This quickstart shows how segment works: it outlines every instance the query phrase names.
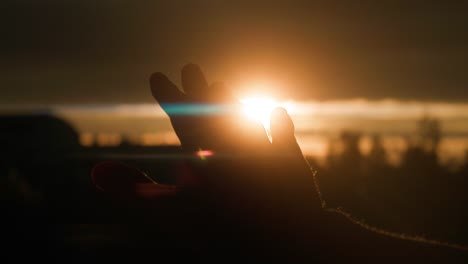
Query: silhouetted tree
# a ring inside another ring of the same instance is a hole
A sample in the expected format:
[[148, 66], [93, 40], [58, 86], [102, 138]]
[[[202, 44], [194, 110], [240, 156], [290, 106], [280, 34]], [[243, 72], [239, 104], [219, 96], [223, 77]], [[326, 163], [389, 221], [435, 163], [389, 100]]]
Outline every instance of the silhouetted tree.
[[381, 136], [375, 133], [372, 137], [371, 149], [368, 155], [368, 161], [372, 167], [381, 167], [386, 165], [387, 163], [387, 154], [383, 144]]
[[420, 181], [419, 177], [427, 177], [438, 173], [440, 169], [437, 150], [442, 136], [441, 128], [439, 120], [426, 115], [418, 121], [418, 138], [415, 144], [410, 144], [403, 156], [403, 162], [402, 167], [406, 169], [408, 173], [413, 174], [413, 180]]
[[424, 151], [429, 152], [437, 152], [438, 147], [441, 139], [441, 127], [439, 119], [432, 118], [426, 115], [418, 122], [418, 130], [419, 142], [420, 146]]
[[343, 151], [342, 158], [343, 158], [342, 162], [345, 163], [351, 163], [355, 165], [356, 166], [358, 166], [362, 159], [362, 156], [360, 152], [359, 145], [360, 140], [362, 135], [358, 132], [352, 131], [343, 131], [340, 136], [341, 141], [343, 145]]

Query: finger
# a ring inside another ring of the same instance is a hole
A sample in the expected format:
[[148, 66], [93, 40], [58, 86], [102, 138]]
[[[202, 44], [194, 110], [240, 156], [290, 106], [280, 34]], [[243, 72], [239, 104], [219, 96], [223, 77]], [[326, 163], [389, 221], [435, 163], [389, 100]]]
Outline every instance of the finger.
[[278, 107], [273, 110], [271, 114], [270, 122], [270, 126], [272, 139], [272, 143], [273, 147], [282, 152], [286, 151], [289, 153], [302, 153], [297, 143], [294, 133], [295, 128], [292, 120], [285, 109], [281, 107]]
[[189, 120], [184, 120], [184, 127], [187, 128], [183, 147], [190, 150], [207, 149], [222, 151], [228, 151], [232, 149], [229, 143], [229, 133], [232, 129], [229, 123], [231, 117], [231, 113], [235, 110], [235, 98], [223, 82], [217, 82], [209, 86], [200, 68], [194, 64], [188, 64], [182, 70], [182, 81], [187, 94], [187, 100], [191, 103], [192, 107], [191, 115]]
[[191, 145], [195, 145], [196, 138], [193, 137], [190, 132], [191, 131], [192, 123], [187, 111], [188, 101], [186, 95], [181, 92], [164, 74], [158, 72], [153, 74], [150, 79], [150, 83], [152, 94], [155, 99], [169, 116], [172, 125], [183, 147], [187, 149], [189, 145], [191, 150], [196, 148]]
[[[281, 175], [294, 175], [294, 177], [277, 177], [282, 181], [283, 187], [290, 190], [287, 195], [283, 196], [290, 200], [290, 204], [296, 204], [301, 215], [309, 214], [321, 209], [322, 201], [318, 194], [314, 189], [315, 183], [312, 169], [305, 159], [294, 135], [294, 123], [284, 108], [278, 107], [272, 111], [270, 120], [270, 126], [272, 138], [272, 145], [273, 151], [279, 155], [280, 160], [274, 168], [275, 172]], [[306, 200], [308, 206], [302, 206]]]
[[209, 93], [209, 88], [208, 83], [201, 69], [198, 65], [194, 64], [188, 64], [183, 67], [181, 72], [182, 80], [182, 85], [184, 90], [186, 94], [197, 99], [202, 98]]
[[277, 107], [272, 111], [270, 121], [270, 125], [272, 137], [272, 143], [279, 143], [288, 142], [295, 139], [294, 134], [294, 125], [290, 117], [285, 109], [281, 107]]
[[183, 103], [185, 100], [185, 96], [166, 76], [160, 72], [156, 72], [151, 75], [150, 80], [150, 85], [152, 94], [156, 101], [164, 108], [163, 106], [178, 103]]

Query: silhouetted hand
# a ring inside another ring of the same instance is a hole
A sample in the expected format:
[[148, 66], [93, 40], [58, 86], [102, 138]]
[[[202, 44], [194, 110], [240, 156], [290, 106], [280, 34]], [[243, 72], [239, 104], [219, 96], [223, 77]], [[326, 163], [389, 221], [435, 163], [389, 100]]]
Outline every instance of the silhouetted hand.
[[[243, 235], [235, 241], [243, 243], [247, 240], [252, 240], [257, 253], [263, 247], [280, 249], [281, 254], [268, 254], [276, 256], [282, 255], [288, 259], [305, 257], [309, 260], [336, 257], [335, 254], [346, 256], [435, 255], [451, 255], [436, 243], [416, 243], [414, 239], [403, 239], [404, 236], [392, 234], [366, 225], [353, 219], [347, 214], [338, 210], [323, 210], [319, 190], [314, 180], [313, 172], [305, 160], [294, 136], [294, 124], [285, 109], [277, 108], [271, 114], [271, 143], [260, 123], [243, 118], [240, 112], [240, 104], [221, 83], [209, 85], [198, 65], [188, 64], [182, 70], [183, 93], [167, 77], [160, 73], [153, 74], [150, 80], [152, 94], [169, 116], [174, 129], [181, 142], [182, 149], [188, 153], [194, 153], [199, 150], [209, 150], [213, 155], [200, 160], [195, 159], [188, 162], [189, 171], [195, 179], [193, 186], [184, 186], [203, 197], [202, 204], [212, 204], [215, 212], [206, 214], [210, 220], [217, 219], [214, 215], [222, 216], [220, 229], [215, 232], [225, 234], [225, 229], [234, 229]], [[223, 235], [220, 239], [230, 239], [227, 235]], [[214, 226], [214, 222], [208, 221]]]
[[[190, 64], [182, 69], [182, 82], [184, 91], [179, 90], [166, 76], [160, 73], [153, 74], [150, 79], [152, 94], [169, 117], [175, 132], [180, 140], [182, 152], [186, 158], [180, 174], [175, 176], [178, 183], [174, 186], [156, 184], [146, 181], [143, 173], [124, 164], [106, 163], [99, 164], [93, 169], [94, 181], [98, 187], [119, 198], [124, 202], [132, 201], [133, 206], [145, 209], [143, 218], [158, 219], [152, 223], [165, 230], [178, 230], [173, 235], [185, 241], [190, 237], [202, 237], [211, 247], [240, 248], [266, 248], [273, 246], [285, 249], [292, 243], [300, 251], [299, 241], [305, 242], [309, 233], [305, 231], [313, 226], [311, 221], [317, 222], [321, 214], [321, 203], [316, 190], [312, 171], [303, 156], [294, 136], [294, 124], [284, 108], [276, 108], [271, 114], [271, 143], [261, 122], [248, 119], [242, 114], [241, 105], [238, 101], [222, 83], [209, 84], [198, 66]], [[225, 242], [219, 245], [220, 240]]]
[[[284, 191], [284, 184], [292, 182], [296, 185], [298, 180], [308, 184], [310, 194], [315, 194], [312, 174], [308, 164], [305, 160], [294, 136], [294, 126], [291, 119], [283, 108], [278, 108], [273, 111], [271, 118], [271, 128], [272, 142], [270, 142], [263, 126], [257, 121], [250, 120], [241, 114], [241, 106], [237, 99], [220, 83], [209, 85], [199, 67], [193, 64], [189, 64], [182, 69], [182, 83], [185, 92], [180, 91], [167, 77], [160, 73], [152, 74], [150, 81], [152, 94], [167, 114], [180, 141], [182, 149], [189, 154], [199, 154], [201, 159], [190, 163], [192, 171], [197, 180], [209, 184], [216, 183], [216, 189], [224, 186], [232, 189], [235, 182], [239, 184], [237, 191], [243, 192], [260, 187], [254, 183], [260, 179], [264, 180], [262, 184], [271, 184], [276, 192]], [[317, 196], [311, 202], [315, 208], [319, 206]], [[202, 188], [207, 185], [201, 184]]]
[[[287, 259], [329, 260], [344, 259], [348, 257], [360, 257], [409, 256], [463, 259], [465, 254], [434, 241], [426, 241], [391, 233], [365, 225], [339, 210], [323, 210], [319, 192], [314, 180], [313, 172], [305, 160], [294, 136], [294, 126], [286, 111], [281, 108], [275, 109], [271, 116], [271, 143], [260, 123], [241, 117], [239, 103], [221, 82], [209, 85], [198, 66], [190, 64], [182, 69], [183, 91], [179, 90], [165, 75], [158, 73], [152, 75], [150, 81], [152, 94], [170, 118], [173, 127], [180, 140], [185, 159], [183, 168], [176, 177], [178, 184], [171, 186], [156, 184], [146, 181], [143, 173], [124, 165], [100, 164], [94, 169], [95, 181], [98, 186], [104, 186], [102, 179], [121, 179], [121, 183], [112, 185], [111, 192], [117, 195], [125, 192], [124, 199], [131, 200], [135, 206], [142, 209], [140, 217], [149, 220], [159, 231], [168, 233], [178, 241], [184, 241], [196, 250], [213, 249], [230, 249], [239, 254], [276, 257], [281, 256]], [[140, 183], [133, 183], [137, 178]]]
[[[203, 196], [203, 203], [216, 207], [216, 214], [238, 223], [245, 221], [246, 228], [268, 230], [267, 235], [293, 236], [297, 238], [305, 234], [303, 228], [310, 227], [310, 220], [319, 218], [318, 214], [321, 210], [321, 204], [314, 184], [313, 173], [304, 158], [294, 136], [294, 124], [285, 109], [277, 108], [271, 113], [271, 143], [261, 123], [250, 120], [241, 115], [241, 105], [221, 83], [209, 85], [199, 67], [190, 63], [182, 69], [182, 81], [184, 92], [180, 91], [167, 77], [160, 73], [152, 74], [150, 81], [152, 94], [169, 116], [174, 129], [181, 142], [182, 149], [195, 157], [187, 163], [191, 184], [180, 187], [187, 189], [182, 191], [194, 192]], [[203, 154], [200, 150], [213, 155], [202, 157], [196, 157], [195, 153]]]

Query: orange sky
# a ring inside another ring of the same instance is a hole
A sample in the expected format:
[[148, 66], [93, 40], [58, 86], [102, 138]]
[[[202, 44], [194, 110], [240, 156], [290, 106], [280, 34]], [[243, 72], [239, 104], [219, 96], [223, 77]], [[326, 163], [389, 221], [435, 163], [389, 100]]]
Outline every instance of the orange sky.
[[[365, 135], [361, 146], [364, 153], [368, 146], [369, 136], [376, 134], [382, 135], [393, 160], [397, 161], [399, 152], [403, 151], [406, 146], [406, 138], [414, 137], [417, 131], [417, 121], [426, 114], [439, 119], [444, 137], [440, 150], [443, 162], [449, 162], [453, 159], [462, 160], [468, 147], [468, 104], [441, 103], [403, 102], [394, 100], [372, 101], [359, 100], [319, 102], [315, 101], [303, 102], [294, 102], [290, 112], [296, 127], [296, 135], [304, 153], [323, 158], [327, 152], [329, 140], [337, 137], [340, 131], [347, 130], [360, 131]], [[112, 145], [119, 144], [124, 137], [138, 144], [177, 144], [178, 140], [165, 113], [155, 104], [103, 104], [101, 105], [55, 105], [49, 111], [65, 118], [81, 133], [83, 142], [87, 144], [98, 141], [106, 145]], [[12, 112], [27, 112], [38, 107], [32, 105], [28, 108], [11, 105], [8, 110], [5, 106], [0, 110]]]

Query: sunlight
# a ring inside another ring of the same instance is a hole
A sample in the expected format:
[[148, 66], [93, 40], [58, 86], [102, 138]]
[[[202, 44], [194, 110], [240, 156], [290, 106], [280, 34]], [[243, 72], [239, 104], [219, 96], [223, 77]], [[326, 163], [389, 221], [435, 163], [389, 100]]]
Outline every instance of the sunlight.
[[243, 111], [246, 116], [250, 119], [260, 121], [265, 128], [265, 129], [269, 130], [270, 124], [270, 117], [271, 111], [278, 107], [282, 107], [286, 109], [290, 114], [293, 109], [293, 102], [278, 102], [272, 98], [266, 97], [246, 97], [239, 100], [243, 105]]

